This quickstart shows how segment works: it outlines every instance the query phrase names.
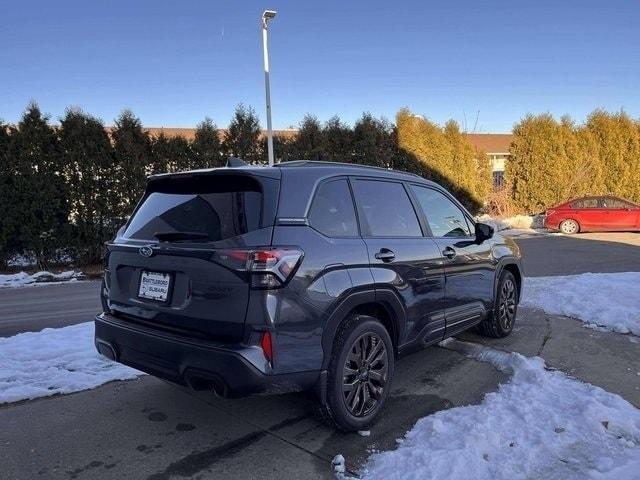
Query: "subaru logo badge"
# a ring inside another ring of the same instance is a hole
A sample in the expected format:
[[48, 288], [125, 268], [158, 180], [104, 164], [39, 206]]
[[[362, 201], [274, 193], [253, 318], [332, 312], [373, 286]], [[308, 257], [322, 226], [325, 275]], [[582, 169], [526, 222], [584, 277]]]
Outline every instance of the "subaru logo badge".
[[143, 256], [144, 257], [151, 257], [153, 254], [153, 250], [151, 246], [144, 246], [139, 248], [139, 254]]

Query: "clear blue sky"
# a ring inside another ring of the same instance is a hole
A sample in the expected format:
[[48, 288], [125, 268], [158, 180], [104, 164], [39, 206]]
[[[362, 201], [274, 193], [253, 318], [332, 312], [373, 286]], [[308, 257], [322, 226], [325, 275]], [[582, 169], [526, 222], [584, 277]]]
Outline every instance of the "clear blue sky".
[[634, 117], [640, 117], [640, 4], [637, 0], [619, 1], [538, 0], [526, 1], [326, 1], [162, 1], [130, 0], [45, 2], [0, 0], [0, 118], [14, 123], [32, 98], [56, 121], [68, 106], [78, 106], [111, 124], [122, 108], [131, 108], [147, 126], [192, 126], [208, 115], [221, 126], [226, 126], [237, 103], [251, 105], [264, 120], [262, 56], [259, 16], [264, 8], [278, 9], [278, 16], [271, 24], [272, 91], [274, 126], [281, 129], [297, 124], [308, 111], [324, 120], [335, 114], [351, 123], [365, 111], [392, 119], [403, 105], [440, 123], [452, 117], [472, 130], [479, 110], [478, 131], [505, 132], [527, 112], [567, 113], [580, 121], [597, 106], [616, 111], [623, 108]]

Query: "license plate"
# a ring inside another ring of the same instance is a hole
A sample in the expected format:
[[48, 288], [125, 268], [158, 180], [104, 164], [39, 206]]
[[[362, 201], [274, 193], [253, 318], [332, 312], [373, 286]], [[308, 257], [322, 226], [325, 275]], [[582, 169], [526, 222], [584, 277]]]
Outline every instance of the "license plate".
[[171, 276], [167, 273], [154, 272], [146, 271], [142, 271], [141, 276], [138, 296], [144, 298], [162, 302], [167, 302], [171, 280]]

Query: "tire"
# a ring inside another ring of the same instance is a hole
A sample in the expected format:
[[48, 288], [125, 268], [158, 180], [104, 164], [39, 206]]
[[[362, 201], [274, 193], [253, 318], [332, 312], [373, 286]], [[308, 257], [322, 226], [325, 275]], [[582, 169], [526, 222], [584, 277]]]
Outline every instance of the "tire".
[[493, 311], [479, 325], [479, 330], [482, 335], [495, 338], [500, 338], [508, 336], [512, 332], [515, 322], [517, 313], [518, 301], [520, 293], [514, 275], [505, 269], [501, 274], [496, 292]]
[[339, 430], [348, 431], [365, 430], [373, 423], [382, 410], [388, 396], [394, 371], [394, 354], [392, 341], [387, 330], [376, 318], [365, 315], [352, 315], [341, 327], [335, 338], [328, 370], [325, 416], [329, 418]]
[[569, 219], [562, 221], [559, 227], [560, 231], [565, 234], [570, 235], [578, 233], [580, 231], [580, 227], [577, 221], [570, 219]]

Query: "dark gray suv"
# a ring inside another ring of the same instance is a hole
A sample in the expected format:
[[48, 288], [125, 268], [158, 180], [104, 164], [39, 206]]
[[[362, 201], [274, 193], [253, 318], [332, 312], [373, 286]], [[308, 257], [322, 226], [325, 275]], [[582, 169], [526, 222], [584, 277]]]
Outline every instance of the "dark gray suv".
[[486, 336], [503, 337], [513, 330], [522, 279], [520, 255], [514, 242], [494, 234], [490, 226], [477, 222], [443, 187], [412, 174], [363, 166], [301, 161], [266, 167], [223, 168], [151, 176], [144, 195], [130, 219], [107, 247], [102, 295], [103, 313], [96, 317], [95, 341], [98, 351], [109, 358], [176, 383], [226, 396], [314, 389], [326, 413], [341, 430], [360, 430], [373, 423], [388, 396], [397, 356], [440, 341], [476, 325]]

